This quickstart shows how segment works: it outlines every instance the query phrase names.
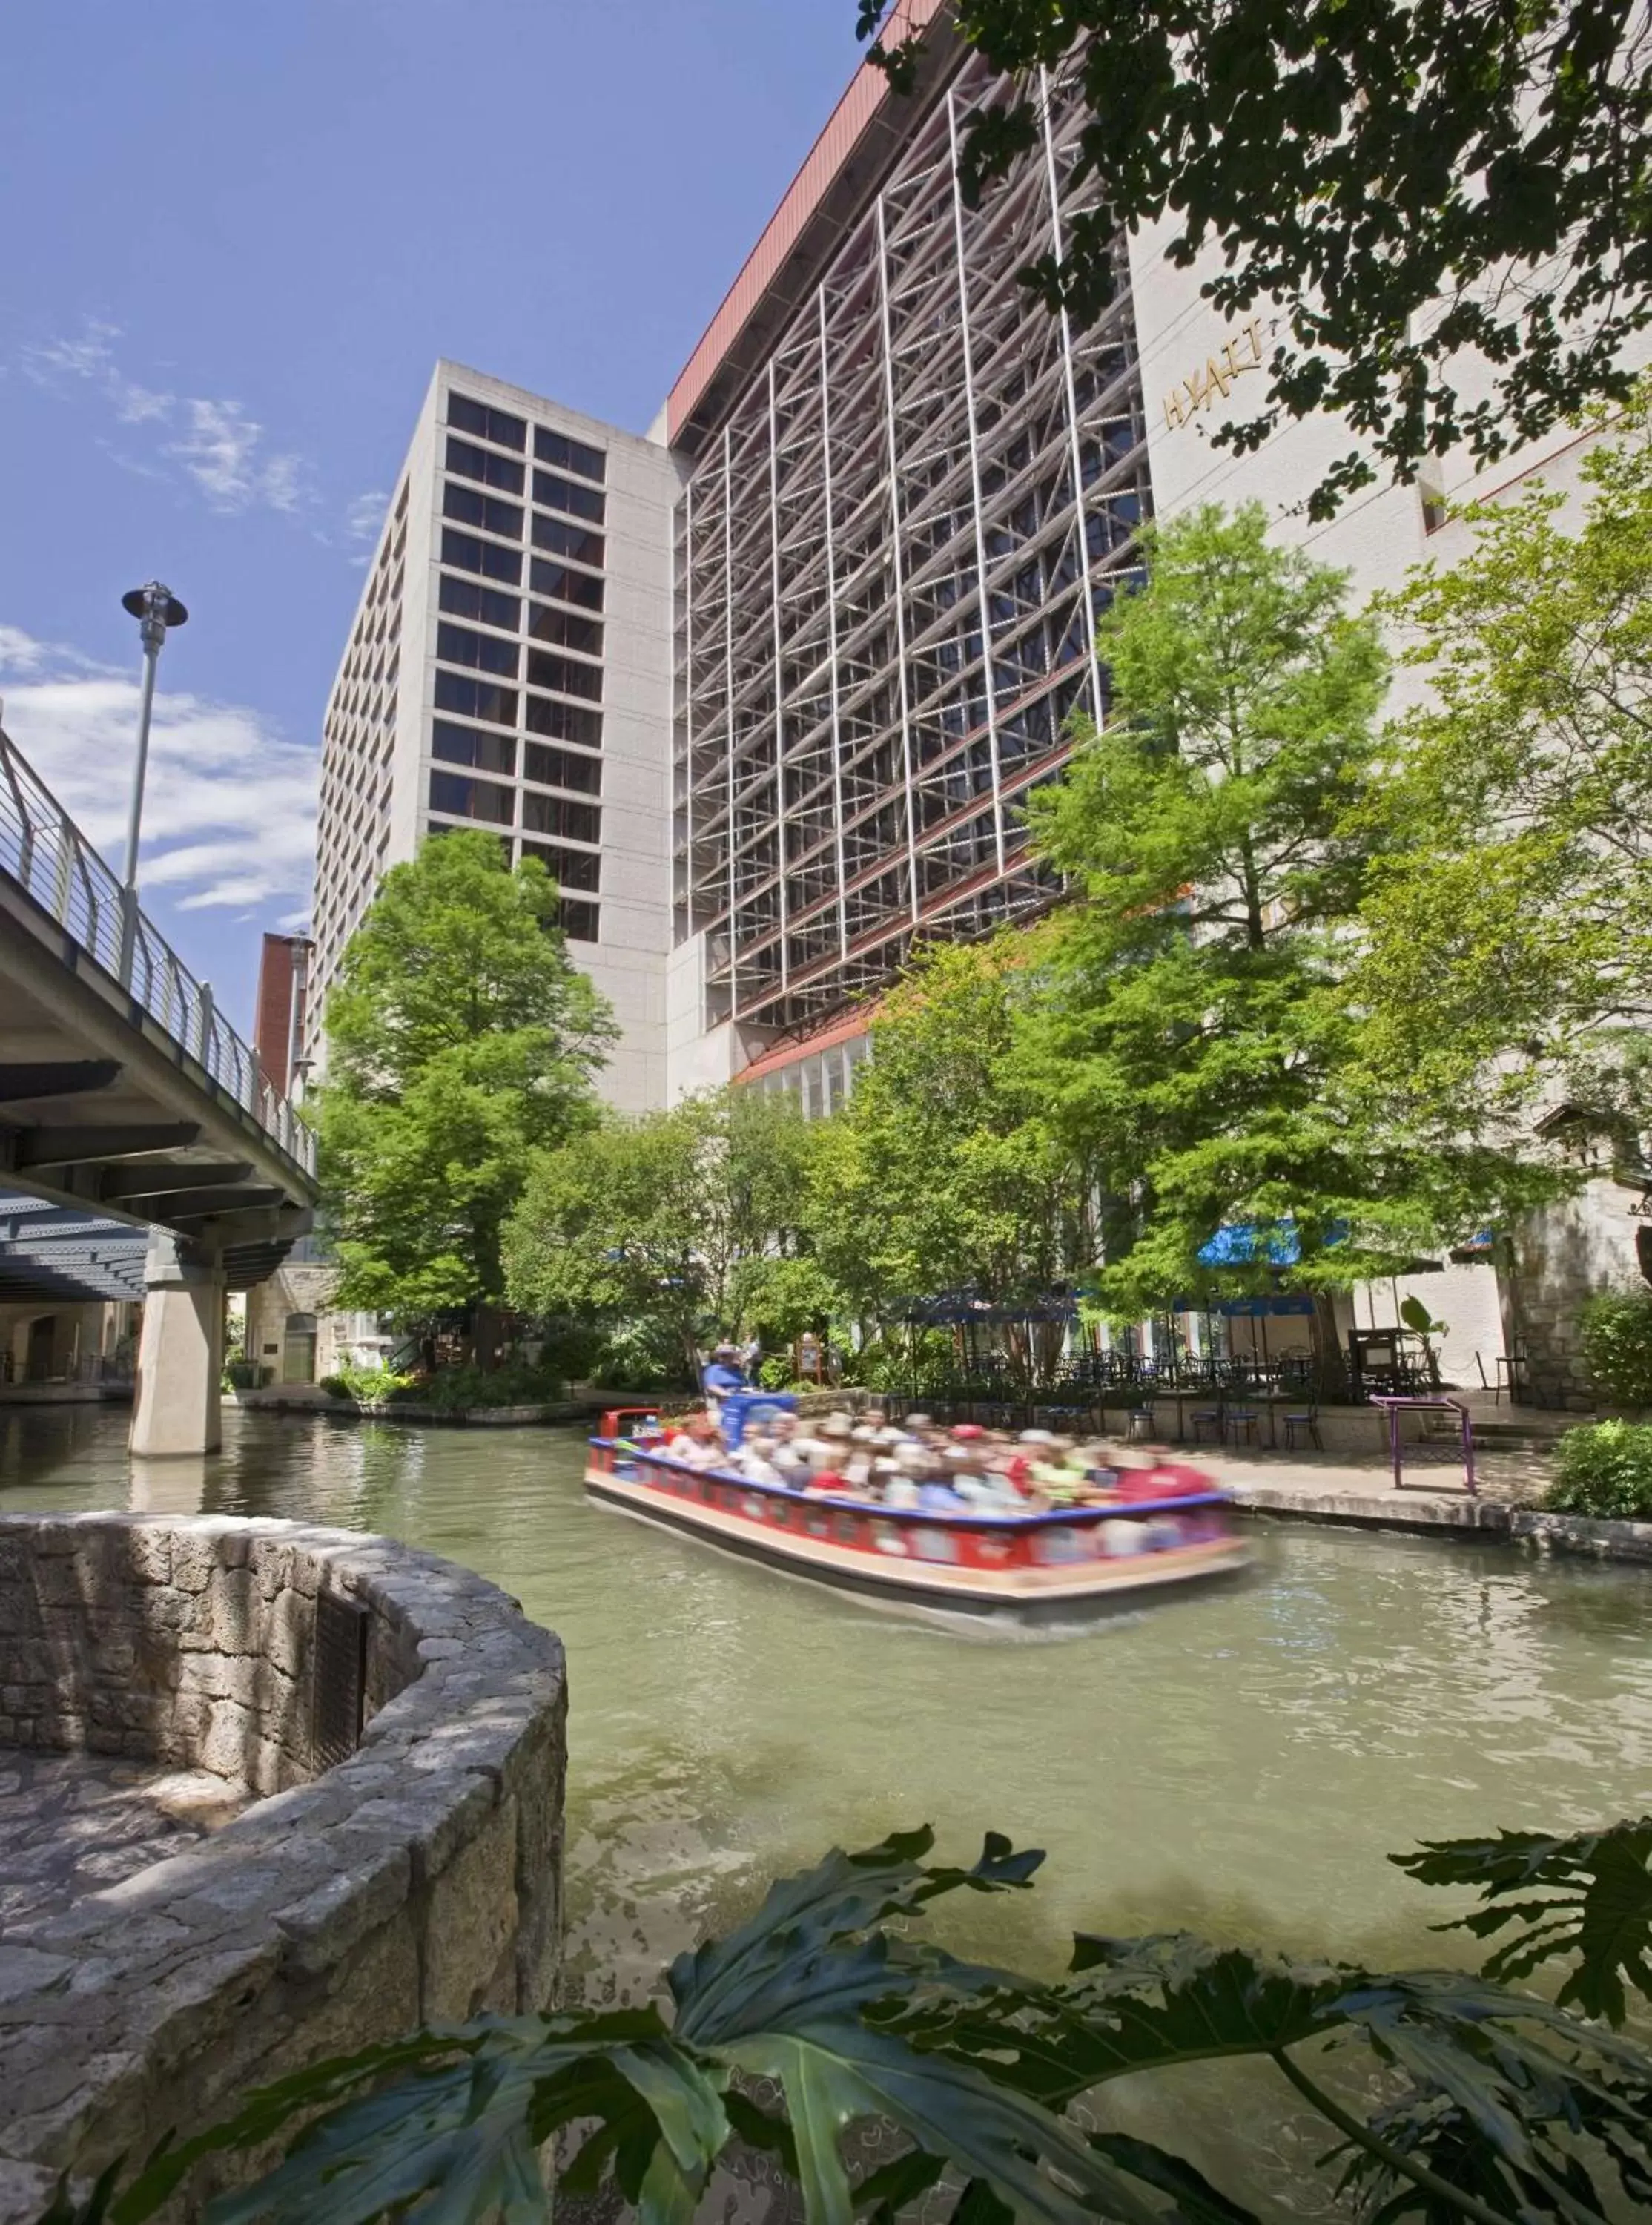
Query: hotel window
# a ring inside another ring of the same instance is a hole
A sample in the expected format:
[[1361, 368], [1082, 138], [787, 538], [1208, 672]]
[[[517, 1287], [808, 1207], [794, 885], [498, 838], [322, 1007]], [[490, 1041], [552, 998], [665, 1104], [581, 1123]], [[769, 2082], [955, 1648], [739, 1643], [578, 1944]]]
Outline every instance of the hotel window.
[[535, 502], [547, 508], [589, 520], [598, 526], [604, 522], [605, 496], [601, 491], [535, 469], [533, 477], [533, 496]]
[[453, 712], [463, 717], [477, 718], [498, 725], [515, 726], [517, 721], [518, 691], [474, 680], [458, 673], [438, 670], [434, 676], [434, 702], [436, 709]]
[[521, 541], [523, 514], [520, 507], [487, 495], [464, 483], [449, 481], [444, 488], [443, 516], [461, 523], [474, 526], [507, 539]]
[[523, 856], [534, 856], [544, 863], [562, 890], [575, 890], [592, 894], [598, 891], [600, 860], [595, 853], [575, 852], [525, 839], [522, 845]]
[[534, 602], [530, 606], [529, 634], [535, 641], [569, 649], [593, 656], [601, 656], [603, 645], [603, 626], [598, 620]]
[[528, 741], [524, 745], [524, 778], [548, 787], [572, 789], [593, 795], [600, 792], [601, 759]]
[[553, 739], [573, 742], [586, 748], [600, 748], [602, 738], [602, 720], [600, 712], [529, 694], [526, 697], [524, 721], [529, 730]]
[[603, 608], [604, 584], [602, 578], [535, 556], [530, 559], [530, 583], [535, 592], [598, 613]]
[[520, 581], [522, 560], [520, 553], [444, 527], [441, 542], [441, 563], [516, 585]]
[[537, 460], [602, 483], [605, 478], [605, 455], [601, 452], [541, 425], [535, 428], [535, 454]]
[[570, 840], [594, 844], [600, 840], [601, 815], [599, 807], [558, 797], [525, 792], [522, 825], [526, 832], [558, 837]]
[[484, 586], [474, 580], [443, 576], [440, 589], [440, 608], [444, 612], [514, 633], [520, 624], [520, 598]]
[[516, 497], [523, 491], [524, 466], [511, 460], [472, 446], [450, 435], [446, 445], [446, 468], [448, 472], [480, 482]]
[[565, 934], [573, 940], [592, 942], [598, 941], [599, 906], [594, 903], [565, 898], [558, 905], [558, 922]]
[[469, 818], [493, 824], [510, 825], [513, 818], [514, 790], [485, 780], [478, 780], [433, 770], [430, 775], [428, 794], [429, 808], [450, 816]]
[[449, 392], [446, 419], [450, 425], [499, 445], [522, 452], [526, 444], [526, 421], [457, 392]]
[[532, 517], [531, 537], [535, 547], [599, 569], [604, 561], [604, 536], [561, 519], [536, 513]]
[[602, 669], [536, 650], [529, 650], [528, 662], [528, 678], [532, 684], [563, 694], [585, 697], [593, 700], [600, 700], [602, 684]]
[[516, 740], [510, 736], [487, 732], [434, 719], [432, 729], [432, 756], [445, 762], [470, 766], [478, 770], [513, 777], [516, 770]]
[[438, 625], [437, 657], [446, 662], [464, 665], [515, 679], [518, 675], [519, 644], [446, 623]]

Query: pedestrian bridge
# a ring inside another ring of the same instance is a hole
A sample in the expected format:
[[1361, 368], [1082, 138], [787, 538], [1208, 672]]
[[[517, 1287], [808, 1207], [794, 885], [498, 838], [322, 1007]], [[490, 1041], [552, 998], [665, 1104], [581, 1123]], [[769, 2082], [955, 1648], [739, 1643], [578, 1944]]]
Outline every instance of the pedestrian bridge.
[[134, 1423], [135, 1452], [199, 1451], [215, 1443], [224, 1290], [263, 1280], [309, 1226], [316, 1195], [313, 1136], [261, 1072], [254, 1053], [215, 1009], [210, 986], [190, 973], [1, 729], [0, 733], [0, 1191], [23, 1192], [64, 1209], [148, 1230], [145, 1315]]

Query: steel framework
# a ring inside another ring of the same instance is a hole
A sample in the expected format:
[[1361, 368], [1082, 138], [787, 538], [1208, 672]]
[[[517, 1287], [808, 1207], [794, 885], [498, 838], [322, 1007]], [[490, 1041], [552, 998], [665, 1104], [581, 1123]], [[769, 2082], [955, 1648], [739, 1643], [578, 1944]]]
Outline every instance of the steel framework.
[[1085, 196], [1073, 168], [1079, 116], [1045, 91], [1044, 144], [972, 209], [959, 187], [960, 133], [995, 79], [970, 55], [915, 127], [876, 196], [697, 459], [678, 512], [674, 825], [676, 935], [706, 931], [706, 1026], [732, 1017], [777, 1033], [804, 1030], [891, 975], [918, 938], [965, 939], [1040, 910], [1056, 892], [1049, 874], [1029, 856], [1022, 804], [1070, 755], [1069, 714], [1104, 715], [1106, 676], [1095, 655], [1095, 622], [1123, 578], [1140, 569], [1136, 532], [1150, 505], [1142, 400], [1123, 244], [1116, 301], [1091, 329], [1077, 332], [1032, 300], [1016, 273], [1061, 242]]

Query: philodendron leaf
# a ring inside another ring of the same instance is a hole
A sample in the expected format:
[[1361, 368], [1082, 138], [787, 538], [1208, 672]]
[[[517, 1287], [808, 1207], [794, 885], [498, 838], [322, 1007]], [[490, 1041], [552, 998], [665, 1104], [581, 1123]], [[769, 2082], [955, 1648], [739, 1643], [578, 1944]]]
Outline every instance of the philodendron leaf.
[[1414, 1852], [1389, 1858], [1424, 1884], [1472, 1887], [1482, 1895], [1483, 1907], [1443, 1928], [1464, 1928], [1484, 1938], [1512, 1926], [1516, 1930], [1487, 1960], [1484, 1975], [1492, 1979], [1522, 1978], [1546, 1961], [1577, 1958], [1558, 1996], [1560, 2002], [1620, 2025], [1627, 2014], [1626, 1986], [1652, 1999], [1652, 1816], [1622, 1821], [1606, 1830], [1561, 1838], [1531, 1833], [1503, 1833], [1492, 1839], [1427, 1842]]
[[[754, 1917], [731, 1935], [677, 1958], [668, 1974], [678, 2037], [696, 2046], [711, 2046], [750, 2031], [765, 2029], [772, 2019], [777, 1997], [836, 1985], [844, 1990], [834, 2007], [848, 2008], [876, 1997], [889, 1956], [884, 1942], [866, 1943], [863, 1935], [889, 1916], [912, 1912], [934, 1898], [955, 1890], [997, 1891], [1026, 1886], [1043, 1856], [1035, 1850], [1018, 1854], [999, 1835], [989, 1834], [979, 1861], [970, 1869], [922, 1865], [934, 1835], [927, 1829], [891, 1835], [877, 1846], [854, 1855], [835, 1849], [812, 1870], [775, 1883]], [[838, 1956], [827, 1952], [851, 1940], [860, 1944]]]
[[892, 2225], [896, 2214], [905, 2204], [925, 2194], [938, 2183], [946, 2167], [945, 2159], [915, 2146], [868, 2174], [853, 2190], [856, 2211], [870, 2215], [873, 2225]]
[[[798, 2142], [801, 2172], [812, 2225], [848, 2225], [851, 2199], [837, 2143], [843, 2127], [860, 2118], [883, 2118], [907, 2132], [921, 2146], [985, 2182], [1022, 2218], [1042, 2225], [1086, 2225], [1098, 2215], [1137, 2225], [1160, 2225], [1156, 2212], [1105, 2158], [1088, 2148], [1074, 2130], [1029, 2098], [994, 2082], [972, 2063], [915, 2050], [892, 2033], [843, 2019], [788, 2032], [749, 2036], [724, 2051], [736, 2068], [780, 2080]], [[1040, 2165], [1050, 2166], [1078, 2191], [1070, 2192]]]
[[639, 2225], [691, 2225], [705, 2184], [705, 2173], [684, 2170], [668, 2144], [662, 2139], [657, 2146], [643, 2180], [636, 2204]]
[[1089, 2134], [1091, 2145], [1125, 2172], [1174, 2198], [1177, 2214], [1191, 2225], [1259, 2225], [1255, 2214], [1232, 2200], [1189, 2162], [1143, 2139], [1116, 2132], [1098, 2132]]

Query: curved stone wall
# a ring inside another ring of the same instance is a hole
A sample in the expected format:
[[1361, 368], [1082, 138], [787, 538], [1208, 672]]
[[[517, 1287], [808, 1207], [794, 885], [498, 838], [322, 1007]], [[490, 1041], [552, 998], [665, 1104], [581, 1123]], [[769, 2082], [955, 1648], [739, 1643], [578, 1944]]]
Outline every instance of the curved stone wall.
[[[0, 1927], [0, 2222], [35, 2216], [59, 2171], [93, 2174], [117, 2158], [139, 2158], [169, 2129], [186, 2134], [225, 2115], [248, 2090], [304, 2064], [434, 2021], [542, 2007], [553, 1991], [558, 1949], [566, 1690], [562, 1647], [503, 1594], [469, 1571], [384, 1540], [278, 1521], [96, 1516], [0, 1518], [0, 1744], [92, 1751], [209, 1771], [265, 1797], [216, 1835], [48, 1918]], [[338, 1682], [360, 1670], [360, 1744], [332, 1768], [317, 1768], [340, 1734]]]

